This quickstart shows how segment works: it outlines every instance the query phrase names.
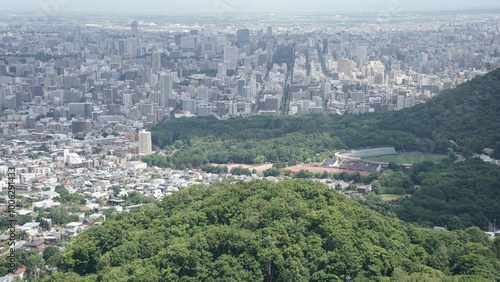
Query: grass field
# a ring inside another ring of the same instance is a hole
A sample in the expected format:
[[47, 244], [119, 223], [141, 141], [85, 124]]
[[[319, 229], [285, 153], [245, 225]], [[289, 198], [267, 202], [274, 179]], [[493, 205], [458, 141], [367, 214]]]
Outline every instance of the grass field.
[[434, 161], [438, 161], [442, 159], [448, 158], [447, 155], [427, 153], [415, 152], [409, 152], [399, 155], [392, 155], [367, 158], [373, 160], [379, 159], [380, 160], [385, 160], [397, 163], [398, 164], [412, 164], [425, 161], [428, 160]]
[[382, 194], [380, 195], [382, 199], [382, 200], [386, 201], [390, 201], [398, 199], [402, 197], [404, 197], [404, 195], [388, 194]]

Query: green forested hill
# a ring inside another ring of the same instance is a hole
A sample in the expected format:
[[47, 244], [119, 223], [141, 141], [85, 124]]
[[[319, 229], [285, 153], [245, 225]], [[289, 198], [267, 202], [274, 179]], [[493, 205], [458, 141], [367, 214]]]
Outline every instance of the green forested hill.
[[484, 230], [488, 230], [490, 224], [500, 221], [500, 166], [486, 163], [479, 159], [474, 158], [463, 162], [454, 163], [449, 160], [438, 164], [427, 162], [414, 165], [411, 169], [399, 168], [395, 171], [391, 169], [386, 170], [380, 174], [372, 175], [376, 179], [372, 184], [387, 187], [385, 189], [406, 187], [406, 190], [400, 190], [401, 194], [412, 193], [411, 197], [403, 197], [395, 201], [385, 202], [379, 197], [370, 194], [361, 203], [383, 214], [392, 214], [405, 221], [422, 227], [445, 226], [449, 229], [463, 229], [474, 225]]
[[[426, 103], [404, 111], [393, 112], [383, 117], [380, 128], [387, 130], [400, 130], [412, 133], [421, 138], [426, 138], [432, 140], [438, 145], [443, 144], [447, 139], [456, 141], [470, 151], [479, 152], [487, 146], [494, 146], [500, 139], [500, 68], [487, 74], [460, 85], [456, 89], [445, 91]], [[443, 151], [442, 147], [437, 150]]]
[[452, 232], [421, 230], [393, 218], [388, 218], [358, 204], [324, 185], [301, 180], [274, 183], [260, 180], [248, 183], [208, 186], [193, 186], [165, 198], [163, 203], [144, 207], [122, 214], [100, 226], [95, 226], [78, 237], [63, 254], [57, 264], [60, 272], [55, 273], [45, 281], [339, 281], [343, 281], [348, 275], [356, 281], [495, 281], [500, 279], [500, 240], [490, 241], [478, 227]]
[[146, 157], [145, 160], [154, 165], [177, 167], [198, 167], [209, 162], [218, 163], [255, 163], [258, 156], [263, 156], [266, 161], [274, 162], [293, 161], [301, 162], [319, 160], [332, 155], [334, 150], [374, 146], [389, 145], [400, 149], [447, 153], [453, 139], [458, 145], [457, 150], [469, 156], [474, 152], [480, 152], [486, 147], [500, 146], [500, 73], [499, 69], [459, 86], [455, 89], [446, 91], [424, 104], [400, 111], [378, 114], [368, 114], [349, 116], [323, 116], [319, 115], [272, 117], [255, 116], [248, 118], [237, 118], [226, 120], [218, 120], [213, 117], [198, 117], [169, 120], [159, 124], [151, 130], [153, 145], [170, 150], [179, 149], [170, 158], [161, 158], [157, 156]]

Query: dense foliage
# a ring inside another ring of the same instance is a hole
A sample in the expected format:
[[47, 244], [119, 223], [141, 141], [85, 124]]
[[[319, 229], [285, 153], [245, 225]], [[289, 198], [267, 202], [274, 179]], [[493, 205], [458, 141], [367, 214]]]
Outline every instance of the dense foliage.
[[407, 197], [388, 203], [376, 197], [372, 197], [362, 203], [384, 214], [392, 213], [402, 220], [426, 227], [439, 226], [445, 226], [449, 229], [462, 229], [472, 226], [477, 226], [484, 230], [488, 230], [489, 223], [500, 222], [500, 167], [492, 164], [486, 163], [479, 159], [472, 159], [467, 161], [451, 164], [447, 162], [436, 164], [429, 162], [414, 165], [411, 170], [403, 169], [396, 171], [385, 171], [377, 177], [379, 184], [383, 187], [391, 186], [398, 187], [405, 187], [404, 182], [409, 182], [406, 187], [418, 186], [411, 197]]
[[[169, 120], [159, 124], [152, 129], [152, 142], [160, 148], [174, 148], [177, 141], [181, 141], [185, 145], [168, 158], [159, 156], [155, 163], [161, 166], [178, 167], [182, 166], [200, 167], [208, 163], [240, 163], [253, 164], [263, 160], [259, 156], [270, 162], [298, 162], [319, 160], [333, 155], [334, 150], [389, 145], [400, 149], [447, 153], [450, 146], [468, 157], [474, 152], [481, 152], [485, 147], [500, 148], [500, 132], [497, 127], [500, 122], [500, 69], [458, 86], [456, 89], [446, 91], [424, 104], [396, 112], [343, 116], [324, 116], [320, 115], [272, 117], [256, 116], [248, 118], [237, 118], [226, 120], [219, 120], [214, 117], [198, 117]], [[153, 163], [150, 156], [146, 161]], [[450, 140], [454, 141], [458, 146], [451, 144]]]
[[500, 279], [499, 242], [492, 244], [483, 232], [476, 227], [454, 232], [421, 230], [393, 218], [385, 217], [356, 203], [326, 186], [303, 180], [292, 180], [275, 183], [260, 180], [247, 183], [207, 186], [199, 185], [184, 189], [167, 198], [160, 205], [150, 205], [121, 214], [101, 226], [96, 226], [85, 232], [72, 242], [57, 264], [60, 271], [46, 281], [276, 281], [343, 281], [348, 275], [358, 281], [374, 280], [419, 281], [434, 278], [450, 281], [492, 281]]

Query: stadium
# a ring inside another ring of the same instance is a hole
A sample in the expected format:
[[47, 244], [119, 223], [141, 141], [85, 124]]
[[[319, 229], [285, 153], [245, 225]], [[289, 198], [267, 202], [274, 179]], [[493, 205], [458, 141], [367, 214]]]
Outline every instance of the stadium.
[[378, 172], [389, 164], [389, 161], [377, 159], [375, 160], [368, 160], [368, 158], [374, 158], [391, 155], [398, 155], [394, 147], [382, 147], [380, 148], [372, 148], [360, 150], [353, 150], [340, 152], [335, 154], [335, 158], [331, 159], [327, 158], [322, 162], [321, 166], [325, 167], [336, 168], [347, 170], [363, 171], [368, 172]]

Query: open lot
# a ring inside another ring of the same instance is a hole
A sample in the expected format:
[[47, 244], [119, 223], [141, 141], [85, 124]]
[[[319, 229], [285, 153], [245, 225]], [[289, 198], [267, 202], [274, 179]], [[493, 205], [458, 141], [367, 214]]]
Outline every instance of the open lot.
[[447, 155], [430, 153], [413, 152], [410, 152], [399, 155], [393, 155], [383, 156], [368, 158], [370, 160], [382, 160], [394, 162], [398, 164], [412, 164], [428, 160], [436, 162], [443, 159], [448, 158]]
[[405, 196], [405, 195], [388, 194], [381, 194], [382, 200], [387, 201], [397, 200], [398, 199]]

